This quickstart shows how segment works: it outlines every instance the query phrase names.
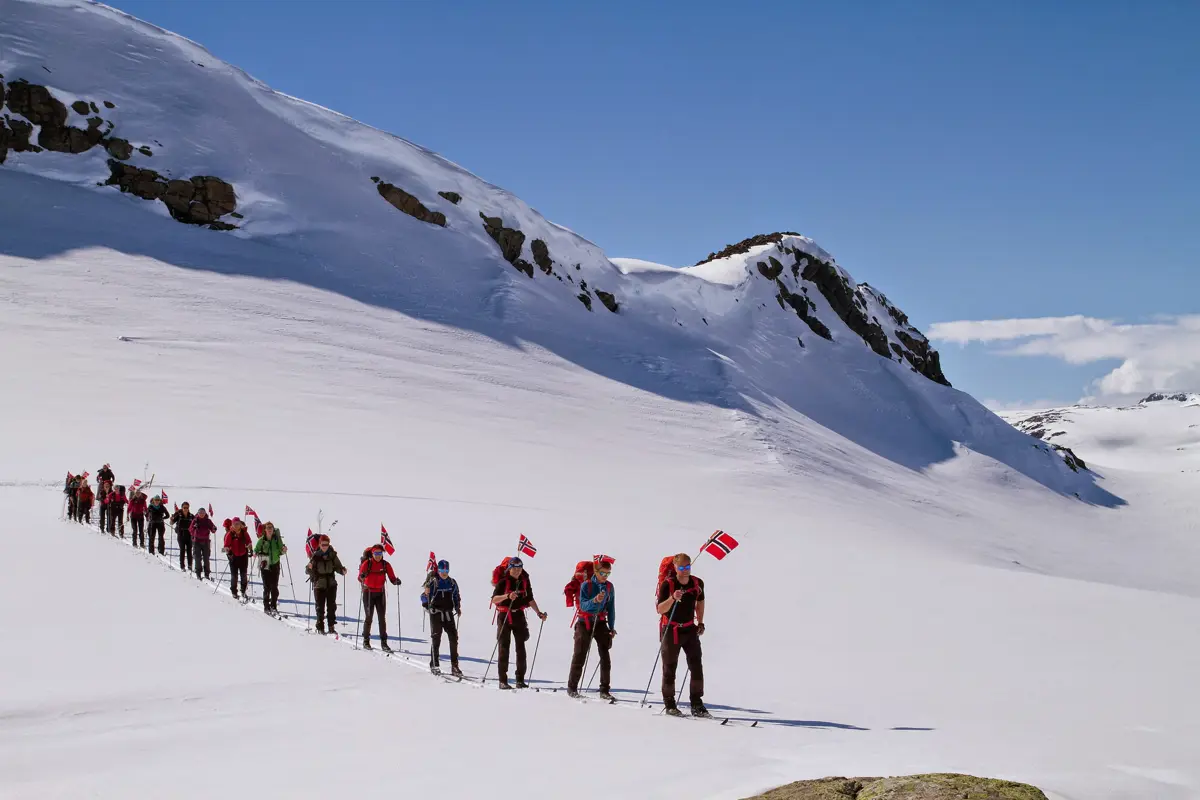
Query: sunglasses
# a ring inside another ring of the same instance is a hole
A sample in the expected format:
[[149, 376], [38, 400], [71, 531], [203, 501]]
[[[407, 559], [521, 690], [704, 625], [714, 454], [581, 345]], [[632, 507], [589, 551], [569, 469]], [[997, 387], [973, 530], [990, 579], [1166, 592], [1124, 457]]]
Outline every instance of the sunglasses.
[[448, 574], [449, 570], [450, 569], [440, 569], [440, 567], [437, 571], [441, 574]]
[[675, 569], [682, 572], [690, 572], [691, 568], [690, 564], [686, 565], [676, 566]]
[[606, 578], [611, 574], [610, 572], [602, 571], [596, 573], [599, 577]]

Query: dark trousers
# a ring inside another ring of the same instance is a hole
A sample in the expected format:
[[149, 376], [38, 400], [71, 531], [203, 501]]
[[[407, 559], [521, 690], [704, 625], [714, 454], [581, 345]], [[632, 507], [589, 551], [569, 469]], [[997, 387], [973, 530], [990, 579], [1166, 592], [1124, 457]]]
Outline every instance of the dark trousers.
[[378, 613], [380, 640], [383, 645], [387, 645], [386, 618], [386, 591], [375, 592], [364, 589], [362, 593], [362, 601], [365, 612], [363, 634], [363, 643], [369, 643], [371, 638], [372, 619], [377, 611]]
[[440, 667], [440, 649], [443, 631], [445, 632], [449, 641], [451, 662], [452, 668], [457, 669], [459, 665], [458, 642], [458, 634], [455, 615], [452, 610], [440, 610], [430, 609], [431, 647], [431, 667]]
[[68, 509], [68, 519], [74, 520], [76, 518], [77, 510], [76, 512], [77, 500], [73, 493], [67, 493]]
[[[192, 539], [190, 533], [179, 533], [177, 530], [177, 541], [179, 549], [180, 570], [191, 571], [193, 562], [193, 558]], [[186, 557], [186, 567], [185, 564], [185, 555]]]
[[88, 502], [82, 502], [78, 504], [78, 520], [81, 522], [91, 523], [91, 513], [92, 503]]
[[498, 673], [501, 682], [507, 683], [509, 661], [510, 641], [515, 639], [516, 649], [516, 682], [523, 682], [526, 672], [527, 664], [525, 644], [531, 636], [524, 611], [513, 611], [510, 616], [506, 611], [498, 616]]
[[332, 582], [328, 588], [314, 587], [316, 625], [319, 630], [324, 629], [324, 621], [328, 620], [329, 631], [334, 632], [336, 623], [336, 614], [337, 582]]
[[195, 573], [199, 578], [202, 574], [206, 578], [211, 578], [210, 560], [211, 552], [211, 545], [210, 541], [205, 541], [193, 540], [192, 545], [192, 551], [194, 559], [194, 567]]
[[125, 531], [124, 520], [124, 507], [119, 505], [109, 506], [107, 514], [108, 531], [111, 535], [115, 535], [119, 532], [121, 537], [124, 538]]
[[150, 553], [155, 554], [155, 538], [157, 533], [157, 545], [159, 554], [165, 554], [164, 540], [165, 526], [164, 520], [155, 520], [151, 519], [149, 526], [149, 536], [147, 544]]
[[131, 514], [129, 518], [132, 534], [133, 543], [135, 547], [145, 547], [145, 515]]
[[248, 587], [248, 569], [249, 555], [236, 556], [234, 555], [229, 555], [230, 584], [231, 592], [235, 597], [238, 596], [238, 584], [240, 576], [241, 593], [245, 597]]
[[574, 648], [567, 685], [569, 691], [578, 691], [592, 641], [596, 642], [599, 658], [600, 692], [609, 692], [611, 687], [611, 664], [610, 653], [612, 637], [607, 621], [601, 620], [592, 623], [590, 631], [587, 623], [582, 619], [576, 622], [574, 634]]
[[686, 657], [687, 666], [690, 671], [690, 701], [693, 705], [702, 703], [703, 691], [703, 672], [701, 643], [695, 625], [687, 627], [667, 628], [662, 647], [662, 691], [665, 707], [670, 708], [676, 706], [675, 679], [681, 649]]
[[271, 610], [277, 610], [277, 607], [279, 595], [280, 563], [274, 564], [276, 565], [264, 567], [260, 570], [263, 584], [264, 600], [264, 608]]
[[98, 522], [99, 529], [103, 532], [108, 529], [107, 525], [108, 525], [107, 519], [108, 507], [107, 503], [99, 503]]

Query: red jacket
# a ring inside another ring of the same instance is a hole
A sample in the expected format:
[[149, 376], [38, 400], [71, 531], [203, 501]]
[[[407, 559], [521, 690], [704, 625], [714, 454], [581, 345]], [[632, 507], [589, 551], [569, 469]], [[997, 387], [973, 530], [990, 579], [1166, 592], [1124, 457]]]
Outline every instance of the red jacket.
[[231, 530], [227, 533], [224, 539], [224, 545], [229, 555], [239, 557], [246, 556], [250, 553], [252, 546], [252, 542], [249, 533], [245, 529], [235, 532]]
[[128, 512], [131, 517], [136, 516], [144, 516], [147, 508], [147, 500], [142, 495], [128, 501]]
[[128, 498], [117, 493], [114, 491], [109, 493], [106, 499], [106, 504], [110, 506], [123, 506], [128, 502]]
[[395, 583], [397, 579], [389, 562], [385, 560], [375, 562], [374, 558], [369, 558], [360, 566], [359, 580], [369, 592], [379, 592], [384, 590], [385, 577]]

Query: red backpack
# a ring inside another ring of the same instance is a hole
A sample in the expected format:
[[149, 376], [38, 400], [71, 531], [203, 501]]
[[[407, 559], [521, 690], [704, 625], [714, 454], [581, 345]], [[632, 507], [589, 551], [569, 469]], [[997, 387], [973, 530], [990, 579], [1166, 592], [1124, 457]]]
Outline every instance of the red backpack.
[[508, 570], [510, 561], [512, 560], [512, 556], [507, 556], [494, 568], [492, 576], [492, 584], [493, 588], [497, 586]]
[[594, 573], [594, 565], [591, 560], [577, 562], [572, 579], [564, 586], [565, 606], [569, 608], [577, 606], [582, 583], [591, 579]]
[[674, 576], [674, 555], [670, 555], [662, 558], [658, 571], [658, 581], [655, 588], [655, 597], [657, 598], [660, 589], [663, 583]]

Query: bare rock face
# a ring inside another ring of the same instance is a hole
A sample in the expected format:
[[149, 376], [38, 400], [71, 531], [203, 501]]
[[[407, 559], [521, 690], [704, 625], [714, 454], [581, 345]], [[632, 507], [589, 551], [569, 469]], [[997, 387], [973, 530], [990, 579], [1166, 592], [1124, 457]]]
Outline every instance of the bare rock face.
[[85, 116], [91, 112], [91, 108], [87, 102], [78, 99], [77, 101], [73, 102], [71, 107], [77, 114]]
[[237, 206], [235, 191], [230, 184], [215, 176], [195, 176], [188, 180], [167, 180], [154, 170], [139, 168], [111, 159], [108, 163], [111, 174], [105, 185], [115, 185], [123, 192], [148, 200], [160, 200], [166, 205], [171, 216], [178, 221], [188, 224], [202, 225], [213, 230], [230, 230], [237, 227], [221, 220], [222, 216], [234, 214]]
[[105, 146], [110, 156], [118, 160], [127, 161], [132, 157], [133, 151], [132, 145], [126, 140], [114, 137], [109, 139], [105, 142]]
[[486, 232], [499, 246], [504, 259], [529, 277], [533, 278], [533, 265], [521, 258], [522, 251], [526, 235], [517, 229], [505, 227], [501, 217], [489, 217], [480, 211], [480, 215]]
[[462, 197], [459, 193], [451, 191], [439, 191], [438, 194], [443, 198], [456, 205], [460, 204]]
[[801, 236], [794, 232], [777, 232], [770, 234], [757, 235], [737, 243], [729, 245], [720, 251], [711, 253], [704, 259], [696, 264], [696, 266], [715, 260], [728, 257], [734, 255], [747, 253], [751, 248], [767, 244], [779, 244], [786, 236]]
[[1045, 794], [1035, 787], [1016, 782], [957, 774], [928, 774], [886, 778], [848, 778], [836, 777], [795, 782], [747, 800], [1046, 800]]
[[619, 304], [613, 294], [597, 289], [595, 293], [597, 297], [601, 302], [611, 313], [619, 313]]
[[446, 227], [446, 217], [442, 212], [432, 211], [425, 206], [414, 196], [397, 186], [380, 180], [377, 184], [377, 190], [382, 197], [393, 206], [402, 212], [418, 220], [443, 227]]
[[550, 256], [548, 247], [545, 241], [541, 239], [534, 239], [531, 244], [531, 249], [535, 263], [544, 274], [549, 275], [553, 274], [553, 261]]
[[801, 277], [815, 284], [829, 303], [835, 313], [878, 354], [885, 358], [891, 359], [892, 355], [888, 346], [888, 340], [881, 326], [867, 317], [862, 301], [852, 290], [843, 275], [831, 264], [811, 255], [805, 255], [801, 260]]

